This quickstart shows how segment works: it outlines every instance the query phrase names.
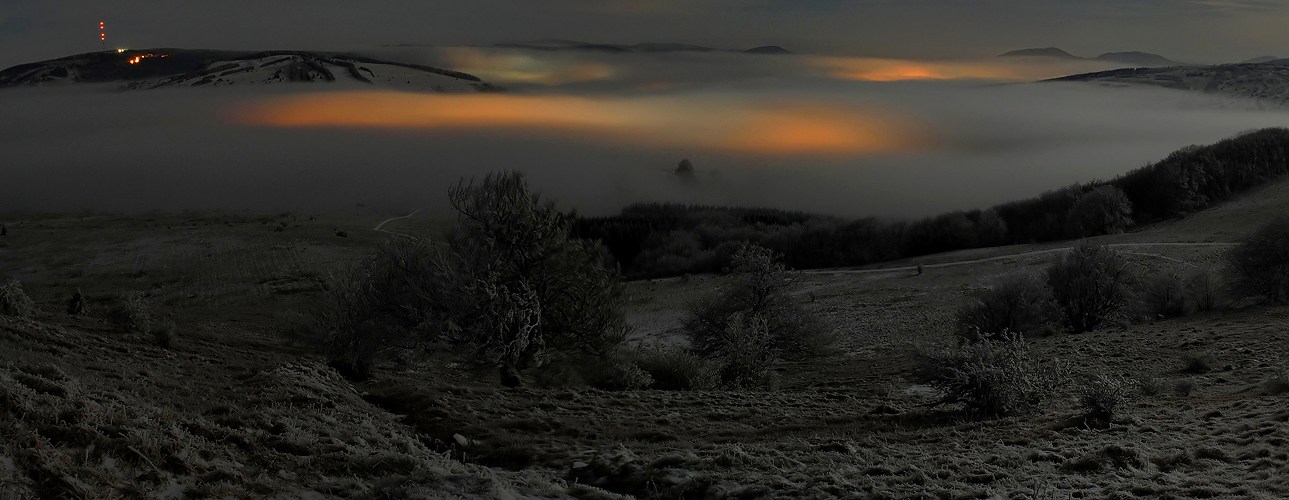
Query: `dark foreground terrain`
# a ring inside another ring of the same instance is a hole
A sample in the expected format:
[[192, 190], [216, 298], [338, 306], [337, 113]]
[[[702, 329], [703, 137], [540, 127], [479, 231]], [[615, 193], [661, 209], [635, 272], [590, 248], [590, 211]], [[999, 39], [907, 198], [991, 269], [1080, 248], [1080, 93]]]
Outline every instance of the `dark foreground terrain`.
[[[0, 318], [0, 498], [328, 498], [561, 497], [750, 498], [769, 497], [1050, 498], [1213, 497], [1280, 498], [1289, 496], [1289, 408], [1286, 404], [1289, 308], [1240, 304], [1203, 314], [1032, 340], [1037, 356], [1068, 361], [1075, 373], [1133, 377], [1155, 389], [1131, 402], [1108, 426], [1088, 426], [1070, 393], [1033, 415], [989, 421], [966, 420], [950, 408], [932, 407], [931, 388], [910, 382], [915, 345], [949, 343], [952, 311], [989, 276], [1043, 265], [1069, 243], [973, 250], [926, 258], [920, 275], [899, 261], [884, 269], [839, 269], [800, 273], [793, 293], [842, 336], [840, 353], [821, 362], [780, 365], [777, 391], [602, 391], [579, 387], [502, 389], [492, 372], [477, 374], [457, 364], [451, 352], [382, 365], [370, 382], [352, 383], [321, 363], [299, 327], [327, 276], [356, 261], [389, 234], [372, 230], [384, 215], [173, 214], [126, 216], [4, 216], [9, 234], [0, 239], [0, 275], [20, 279], [40, 309], [31, 319]], [[1097, 240], [1119, 245], [1143, 275], [1167, 268], [1220, 266], [1226, 246], [1270, 215], [1289, 209], [1289, 184], [1280, 183], [1196, 215]], [[699, 277], [630, 283], [628, 313], [635, 343], [675, 344], [684, 306], [725, 278]], [[111, 302], [129, 290], [146, 293], [155, 319], [176, 324], [168, 347], [154, 335], [124, 333], [107, 318]], [[430, 228], [425, 221], [399, 220], [383, 226], [385, 231], [408, 232]], [[71, 317], [65, 305], [77, 288], [87, 297], [88, 311]], [[1203, 359], [1204, 368], [1188, 367], [1184, 359]]]

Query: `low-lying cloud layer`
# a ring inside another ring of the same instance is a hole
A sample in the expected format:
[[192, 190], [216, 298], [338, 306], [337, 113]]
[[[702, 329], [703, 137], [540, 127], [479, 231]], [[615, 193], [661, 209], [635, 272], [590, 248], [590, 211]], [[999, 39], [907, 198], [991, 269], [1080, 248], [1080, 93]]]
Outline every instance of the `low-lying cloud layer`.
[[[1289, 113], [1198, 94], [1071, 84], [1004, 84], [976, 79], [929, 79], [883, 82], [830, 75], [828, 66], [806, 73], [794, 58], [681, 54], [620, 59], [611, 65], [590, 57], [589, 64], [605, 64], [617, 78], [562, 84], [522, 85], [512, 94], [423, 95], [310, 86], [118, 92], [107, 88], [24, 89], [0, 92], [0, 151], [0, 209], [53, 211], [212, 208], [339, 210], [361, 203], [395, 212], [419, 208], [444, 209], [446, 188], [460, 179], [506, 168], [526, 171], [539, 190], [584, 213], [608, 213], [634, 201], [664, 201], [771, 206], [853, 216], [921, 216], [948, 210], [984, 206], [1072, 183], [1116, 176], [1188, 144], [1213, 142], [1248, 129], [1289, 124]], [[700, 174], [688, 181], [669, 173], [681, 158], [691, 158]], [[578, 62], [567, 54], [553, 54], [559, 64]], [[641, 84], [652, 81], [667, 85], [641, 90]]]
[[906, 151], [922, 146], [917, 133], [894, 113], [887, 116], [846, 103], [800, 98], [778, 100], [771, 105], [746, 99], [686, 95], [625, 98], [486, 94], [465, 95], [427, 94], [381, 91], [348, 91], [304, 94], [270, 99], [240, 107], [226, 115], [231, 123], [289, 128], [332, 128], [440, 131], [561, 131], [590, 140], [601, 140], [635, 148], [679, 148], [752, 154], [850, 157], [879, 152]]

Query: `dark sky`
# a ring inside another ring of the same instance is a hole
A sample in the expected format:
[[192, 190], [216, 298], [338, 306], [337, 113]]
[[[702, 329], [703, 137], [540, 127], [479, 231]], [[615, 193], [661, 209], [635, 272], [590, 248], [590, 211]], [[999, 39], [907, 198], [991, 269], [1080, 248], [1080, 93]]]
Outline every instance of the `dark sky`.
[[1224, 62], [1266, 55], [1289, 56], [1289, 2], [1261, 0], [659, 0], [478, 0], [460, 1], [393, 0], [362, 2], [351, 0], [221, 0], [215, 1], [133, 0], [3, 0], [0, 9], [0, 67], [98, 49], [97, 22], [109, 23], [109, 45], [136, 47], [343, 49], [392, 43], [471, 44], [550, 38], [567, 38], [609, 42], [666, 41], [732, 47], [778, 44], [800, 51], [892, 57], [955, 57], [990, 55], [1013, 48], [1056, 46], [1087, 57], [1106, 51], [1143, 50], [1190, 62]]

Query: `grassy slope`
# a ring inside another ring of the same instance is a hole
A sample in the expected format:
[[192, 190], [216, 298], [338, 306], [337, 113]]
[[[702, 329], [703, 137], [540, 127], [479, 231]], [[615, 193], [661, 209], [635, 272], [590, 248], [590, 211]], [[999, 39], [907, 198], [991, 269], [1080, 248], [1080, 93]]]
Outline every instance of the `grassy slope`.
[[[287, 218], [288, 230], [272, 232], [279, 221], [225, 215], [198, 220], [175, 216], [47, 220], [10, 226], [10, 236], [0, 241], [0, 274], [22, 277], [44, 311], [35, 321], [0, 320], [0, 363], [6, 423], [18, 422], [18, 431], [0, 436], [0, 495], [33, 491], [151, 492], [180, 491], [293, 496], [310, 490], [339, 495], [369, 495], [380, 484], [419, 484], [423, 494], [550, 495], [599, 493], [560, 482], [594, 483], [606, 490], [642, 496], [987, 496], [1260, 496], [1270, 498], [1289, 496], [1286, 396], [1267, 394], [1262, 384], [1285, 366], [1287, 309], [1255, 307], [1035, 341], [1039, 353], [1072, 362], [1078, 372], [1158, 377], [1166, 393], [1139, 400], [1108, 430], [1090, 430], [1078, 424], [1071, 396], [1032, 418], [969, 423], [924, 407], [929, 394], [907, 382], [909, 344], [946, 342], [950, 312], [984, 277], [1045, 264], [1044, 254], [927, 270], [921, 277], [902, 270], [857, 274], [842, 271], [801, 274], [796, 294], [843, 334], [847, 354], [824, 362], [782, 367], [783, 390], [767, 393], [603, 392], [579, 389], [500, 390], [439, 362], [387, 368], [355, 393], [291, 343], [283, 331], [316, 290], [318, 277], [359, 255], [382, 236], [367, 230], [381, 217]], [[1108, 242], [1229, 241], [1289, 204], [1289, 184], [1282, 183], [1202, 213], [1135, 233], [1103, 238]], [[88, 319], [61, 315], [61, 303], [76, 285], [92, 297], [106, 297], [122, 289], [150, 290], [158, 312], [181, 325], [176, 349], [156, 349], [146, 337], [113, 332], [101, 318], [102, 302]], [[718, 277], [631, 283], [629, 311], [640, 342], [671, 342], [684, 303], [720, 284]], [[1132, 261], [1148, 272], [1183, 261], [1197, 266], [1220, 262], [1221, 247], [1133, 249]], [[1217, 370], [1199, 376], [1179, 372], [1182, 354], [1211, 352]], [[1196, 386], [1188, 397], [1172, 393], [1178, 382]], [[493, 468], [489, 471], [448, 459], [441, 452]]]

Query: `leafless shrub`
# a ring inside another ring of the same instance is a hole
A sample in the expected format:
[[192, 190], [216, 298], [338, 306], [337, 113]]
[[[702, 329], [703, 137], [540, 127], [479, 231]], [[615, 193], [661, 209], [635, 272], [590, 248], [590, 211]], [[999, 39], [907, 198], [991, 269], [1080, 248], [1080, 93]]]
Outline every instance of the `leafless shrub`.
[[1053, 326], [1053, 321], [1058, 315], [1050, 288], [1039, 276], [1031, 273], [1016, 273], [995, 278], [984, 289], [977, 293], [974, 301], [960, 309], [957, 316], [960, 334], [969, 337], [981, 332], [988, 336], [993, 336], [1001, 332], [1012, 332], [1028, 336], [1040, 335], [1050, 332]]
[[1073, 332], [1079, 333], [1094, 330], [1116, 321], [1125, 319], [1132, 300], [1130, 292], [1133, 278], [1125, 262], [1119, 254], [1110, 248], [1085, 241], [1051, 264], [1047, 270], [1048, 281], [1056, 302], [1062, 311], [1067, 325]]
[[941, 395], [936, 404], [960, 404], [967, 413], [979, 417], [998, 417], [1025, 413], [1036, 408], [1064, 383], [1067, 369], [1062, 363], [1046, 360], [1038, 360], [1032, 357], [1023, 336], [1008, 332], [992, 337], [983, 337], [953, 349], [929, 350], [921, 353], [921, 365], [917, 372], [917, 381], [931, 386]]
[[1145, 284], [1142, 291], [1142, 304], [1148, 313], [1155, 317], [1173, 317], [1184, 316], [1188, 311], [1186, 282], [1180, 273], [1173, 270], [1165, 270], [1154, 274]]
[[34, 311], [34, 302], [27, 296], [22, 287], [21, 283], [16, 280], [11, 280], [0, 285], [0, 315], [19, 317], [29, 317]]
[[1259, 296], [1276, 303], [1289, 303], [1289, 217], [1281, 216], [1260, 227], [1248, 236], [1229, 252], [1228, 261], [1233, 272], [1232, 283], [1234, 291], [1242, 296], [1248, 297]]
[[1220, 274], [1209, 268], [1204, 268], [1193, 271], [1186, 278], [1186, 290], [1193, 303], [1196, 311], [1203, 312], [1214, 310], [1222, 304], [1223, 296], [1223, 285]]
[[1150, 375], [1140, 375], [1135, 380], [1135, 384], [1138, 390], [1138, 394], [1142, 396], [1149, 397], [1157, 396], [1161, 394], [1166, 390], [1164, 382], [1156, 376]]

